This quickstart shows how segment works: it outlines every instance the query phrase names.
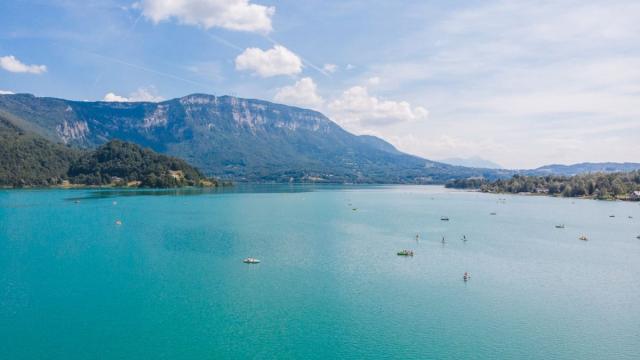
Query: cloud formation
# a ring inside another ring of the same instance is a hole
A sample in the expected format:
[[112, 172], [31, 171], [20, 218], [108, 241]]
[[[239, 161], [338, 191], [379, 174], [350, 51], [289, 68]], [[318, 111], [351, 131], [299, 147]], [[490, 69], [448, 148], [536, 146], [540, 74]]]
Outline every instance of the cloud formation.
[[354, 125], [362, 127], [375, 126], [382, 126], [417, 120], [424, 119], [428, 116], [428, 112], [424, 107], [418, 106], [414, 107], [405, 101], [400, 101], [384, 100], [376, 97], [369, 94], [366, 86], [355, 86], [344, 91], [340, 97], [329, 103], [328, 108], [332, 116], [338, 121], [347, 125]]
[[326, 72], [329, 73], [333, 73], [337, 71], [338, 67], [336, 64], [326, 63], [328, 64], [324, 64], [322, 69]]
[[250, 71], [262, 77], [270, 77], [280, 75], [294, 75], [302, 72], [302, 61], [300, 57], [283, 46], [276, 44], [273, 48], [266, 51], [258, 48], [248, 48], [235, 58], [235, 69], [242, 71]]
[[305, 77], [295, 82], [294, 85], [284, 87], [279, 89], [274, 98], [275, 101], [291, 105], [295, 105], [303, 107], [307, 107], [317, 109], [324, 103], [324, 99], [317, 93], [317, 86], [311, 77]]
[[142, 10], [142, 14], [156, 23], [174, 18], [180, 23], [202, 27], [206, 29], [217, 27], [229, 30], [264, 33], [269, 33], [272, 29], [271, 19], [275, 12], [275, 8], [261, 5], [253, 4], [248, 0], [143, 0], [135, 5]]
[[163, 97], [158, 95], [155, 87], [152, 86], [148, 87], [142, 87], [138, 89], [132, 93], [127, 97], [116, 94], [112, 92], [107, 93], [103, 98], [103, 101], [110, 102], [159, 102], [164, 100]]
[[0, 95], [9, 95], [14, 94], [14, 92], [5, 90], [0, 90]]
[[109, 92], [103, 97], [103, 101], [108, 102], [127, 102], [130, 100], [126, 97], [124, 97], [116, 94], [112, 92]]
[[44, 65], [28, 65], [23, 63], [13, 55], [9, 55], [0, 57], [0, 68], [10, 72], [16, 73], [20, 73], [41, 74], [47, 71], [47, 67]]

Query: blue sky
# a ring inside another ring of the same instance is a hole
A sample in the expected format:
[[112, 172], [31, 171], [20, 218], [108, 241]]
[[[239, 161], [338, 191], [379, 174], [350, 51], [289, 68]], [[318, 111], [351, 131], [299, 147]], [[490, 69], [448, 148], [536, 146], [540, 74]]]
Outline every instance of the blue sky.
[[80, 100], [157, 101], [197, 92], [265, 99], [319, 110], [352, 132], [379, 135], [405, 151], [433, 159], [480, 156], [511, 168], [535, 167], [545, 164], [590, 161], [640, 161], [640, 33], [640, 2], [633, 0], [607, 1], [383, 1], [141, 0], [100, 0], [78, 1], [13, 0], [0, 2], [0, 92], [22, 92]]

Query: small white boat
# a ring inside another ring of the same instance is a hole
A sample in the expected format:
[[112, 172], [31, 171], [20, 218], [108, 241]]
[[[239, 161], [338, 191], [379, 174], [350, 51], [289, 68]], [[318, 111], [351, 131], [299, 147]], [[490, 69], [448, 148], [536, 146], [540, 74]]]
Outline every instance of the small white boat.
[[255, 258], [249, 257], [243, 260], [244, 263], [249, 264], [256, 264], [260, 263], [260, 260]]
[[586, 241], [589, 239], [584, 235], [583, 235], [579, 237], [579, 240]]
[[115, 223], [115, 225], [122, 225], [122, 221], [120, 220], [116, 220]]

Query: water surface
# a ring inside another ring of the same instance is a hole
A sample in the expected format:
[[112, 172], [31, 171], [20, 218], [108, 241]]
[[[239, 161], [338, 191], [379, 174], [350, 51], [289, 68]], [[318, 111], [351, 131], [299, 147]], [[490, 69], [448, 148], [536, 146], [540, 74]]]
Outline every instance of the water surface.
[[[428, 187], [253, 186], [221, 191], [131, 191], [60, 190], [0, 191], [0, 354], [7, 359], [144, 359], [285, 358], [325, 359], [397, 358], [402, 359], [449, 358], [497, 359], [637, 359], [640, 352], [640, 232], [640, 205], [633, 203], [520, 196], [501, 196]], [[394, 254], [404, 248], [415, 250], [414, 258], [401, 258]], [[260, 265], [244, 265], [241, 260], [251, 255], [262, 260]], [[465, 270], [473, 274], [470, 282], [461, 281]], [[556, 223], [565, 223], [566, 229], [555, 229]], [[577, 240], [584, 233], [590, 241]], [[445, 214], [450, 222], [439, 220]]]

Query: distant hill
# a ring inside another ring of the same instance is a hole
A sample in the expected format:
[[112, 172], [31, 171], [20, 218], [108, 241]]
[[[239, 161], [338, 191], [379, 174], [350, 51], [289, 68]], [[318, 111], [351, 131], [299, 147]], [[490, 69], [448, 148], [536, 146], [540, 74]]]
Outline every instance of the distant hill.
[[580, 174], [602, 172], [606, 173], [619, 172], [628, 172], [640, 169], [640, 163], [619, 163], [607, 162], [605, 163], [582, 163], [570, 165], [549, 165], [530, 170], [523, 171], [523, 173], [533, 175], [543, 175], [548, 174], [572, 176]]
[[28, 94], [0, 95], [0, 109], [23, 120], [31, 130], [49, 139], [79, 148], [94, 148], [112, 139], [122, 139], [159, 152], [184, 159], [210, 175], [242, 181], [280, 182], [299, 181], [350, 183], [443, 183], [451, 179], [473, 177], [500, 178], [514, 173], [508, 171], [462, 167], [428, 160], [400, 152], [384, 140], [370, 136], [357, 136], [346, 131], [319, 112], [264, 101], [232, 97], [195, 94], [158, 103], [141, 102], [131, 103], [89, 102], [37, 97]]
[[480, 157], [474, 156], [475, 157], [463, 158], [456, 157], [443, 159], [442, 158], [441, 162], [446, 163], [452, 165], [470, 167], [478, 168], [497, 169], [502, 169], [502, 166], [496, 163], [489, 160], [484, 159]]
[[107, 185], [111, 184], [125, 186], [130, 185], [155, 188], [168, 188], [188, 186], [199, 186], [206, 179], [197, 169], [189, 165], [183, 160], [156, 153], [149, 149], [144, 149], [135, 144], [125, 142], [118, 140], [112, 140], [102, 145], [95, 150], [87, 152], [71, 163], [67, 174], [70, 182], [75, 184], [96, 185]]
[[171, 187], [209, 185], [216, 184], [205, 178], [199, 171], [182, 160], [155, 153], [149, 149], [143, 149], [137, 145], [117, 140], [110, 141], [94, 150], [74, 149], [62, 144], [55, 143], [43, 137], [22, 128], [22, 120], [0, 111], [0, 186], [11, 187], [40, 186], [49, 186], [60, 185], [66, 182], [78, 185], [127, 185], [147, 187]]
[[64, 145], [53, 143], [39, 136], [24, 130], [18, 126], [19, 121], [10, 115], [0, 112], [0, 186], [47, 186], [61, 183], [66, 177], [70, 164], [81, 156], [82, 151], [71, 149]]

